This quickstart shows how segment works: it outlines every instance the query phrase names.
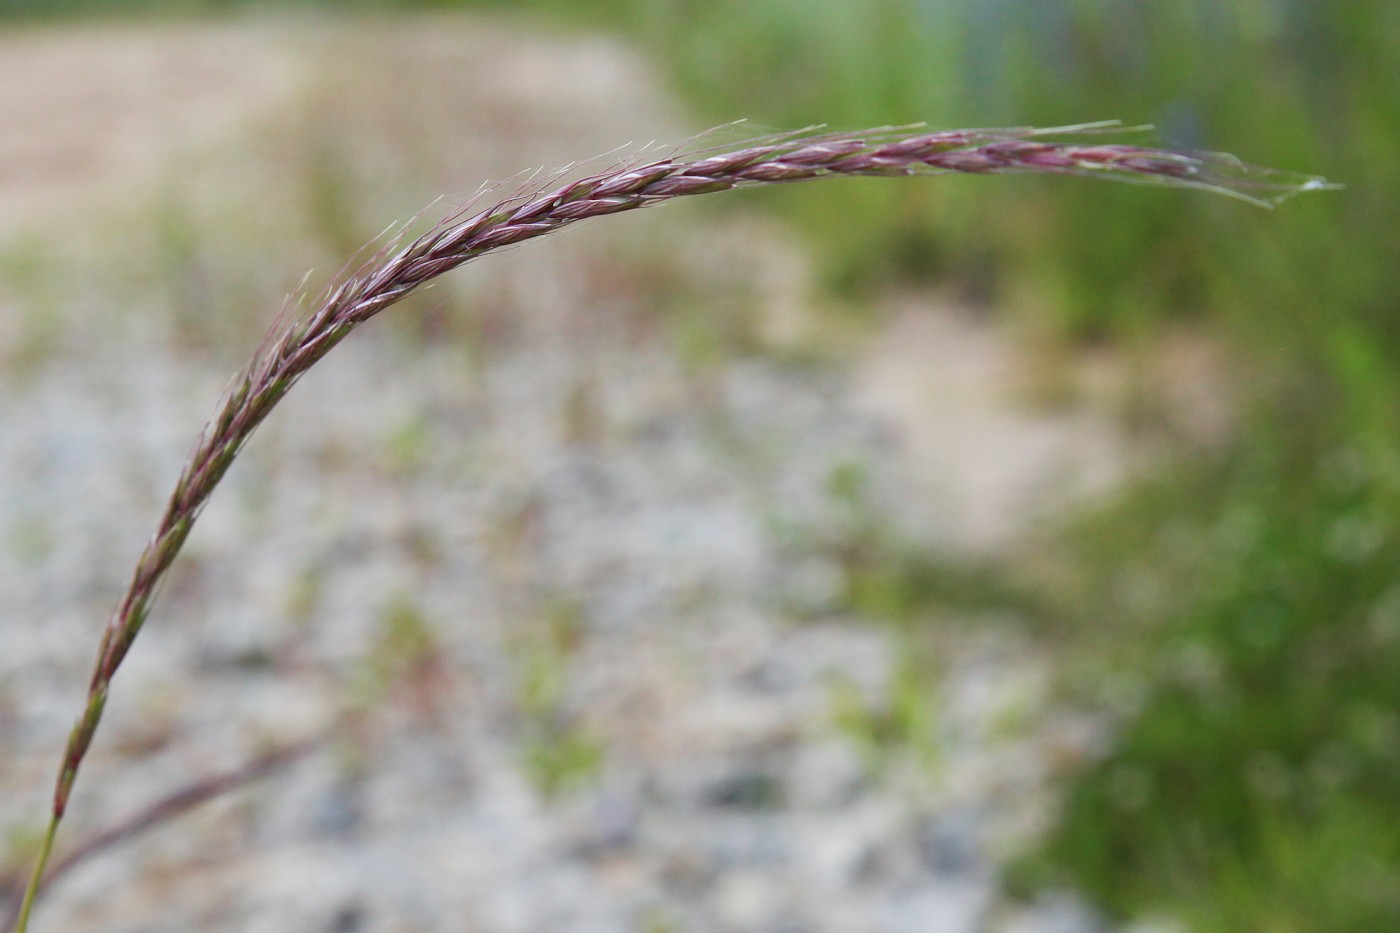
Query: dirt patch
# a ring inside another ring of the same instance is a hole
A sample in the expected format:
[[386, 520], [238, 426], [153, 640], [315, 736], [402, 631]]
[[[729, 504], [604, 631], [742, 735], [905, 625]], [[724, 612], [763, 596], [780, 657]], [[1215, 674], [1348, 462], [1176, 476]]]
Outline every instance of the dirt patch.
[[1126, 457], [1122, 433], [1112, 410], [1084, 405], [1049, 410], [1027, 404], [1030, 383], [1026, 355], [991, 317], [933, 296], [908, 296], [889, 303], [886, 326], [865, 350], [857, 368], [858, 395], [868, 410], [892, 425], [901, 440], [909, 468], [945, 528], [948, 544], [985, 550], [1007, 542], [1039, 520], [1054, 514], [1076, 500], [1104, 490], [1123, 478]]
[[72, 222], [94, 197], [105, 200], [151, 183], [176, 155], [221, 142], [245, 127], [253, 117], [290, 102], [307, 78], [306, 63], [279, 32], [270, 26], [214, 29], [191, 25], [109, 26], [26, 30], [0, 35], [0, 58], [11, 78], [0, 84], [0, 219], [0, 236], [30, 225]]

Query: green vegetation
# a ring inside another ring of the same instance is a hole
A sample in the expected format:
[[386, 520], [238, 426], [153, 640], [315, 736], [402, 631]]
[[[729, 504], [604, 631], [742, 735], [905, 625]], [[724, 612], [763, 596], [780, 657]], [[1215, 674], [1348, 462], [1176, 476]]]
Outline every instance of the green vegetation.
[[408, 594], [399, 593], [382, 609], [376, 637], [358, 673], [359, 698], [364, 708], [371, 708], [382, 702], [385, 696], [396, 691], [428, 691], [440, 678], [442, 658], [439, 638], [433, 622]]
[[939, 710], [933, 700], [937, 686], [927, 676], [932, 661], [911, 645], [903, 644], [892, 672], [887, 696], [873, 703], [850, 681], [838, 680], [831, 685], [832, 716], [835, 727], [854, 744], [868, 771], [877, 778], [886, 776], [895, 761], [905, 759], [916, 761], [926, 772], [935, 772], [939, 762], [938, 725]]
[[551, 796], [592, 781], [604, 765], [604, 746], [577, 714], [570, 693], [570, 664], [583, 642], [583, 621], [580, 607], [569, 600], [551, 600], [535, 618], [523, 620], [519, 636], [514, 640], [512, 655], [517, 681], [517, 698], [524, 736], [523, 767], [540, 792]]
[[[1012, 872], [1019, 885], [1073, 881], [1123, 916], [1159, 910], [1182, 917], [1198, 930], [1370, 930], [1386, 928], [1400, 904], [1400, 838], [1393, 819], [1400, 778], [1400, 581], [1395, 566], [1400, 540], [1396, 475], [1383, 475], [1337, 431], [1323, 441], [1308, 429], [1318, 414], [1289, 406], [1299, 428], [1280, 432], [1281, 415], [1261, 416], [1228, 451], [1169, 470], [1059, 537], [1056, 557], [1036, 568], [1034, 587], [1046, 602], [1042, 617], [1055, 633], [1076, 635], [1068, 673], [1083, 699], [1112, 709], [1124, 722], [1108, 755], [1073, 779], [1061, 823], [1042, 851]], [[1141, 686], [1130, 704], [1112, 696], [1126, 673]]]

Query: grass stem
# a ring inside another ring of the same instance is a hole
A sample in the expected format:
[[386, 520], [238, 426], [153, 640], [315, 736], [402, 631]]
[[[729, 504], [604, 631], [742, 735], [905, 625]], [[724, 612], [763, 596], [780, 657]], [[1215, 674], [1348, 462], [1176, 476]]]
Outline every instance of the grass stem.
[[59, 815], [53, 814], [50, 819], [42, 840], [36, 863], [27, 884], [14, 926], [15, 933], [26, 933], [32, 909], [40, 890], [42, 881], [50, 859], [60, 820]]

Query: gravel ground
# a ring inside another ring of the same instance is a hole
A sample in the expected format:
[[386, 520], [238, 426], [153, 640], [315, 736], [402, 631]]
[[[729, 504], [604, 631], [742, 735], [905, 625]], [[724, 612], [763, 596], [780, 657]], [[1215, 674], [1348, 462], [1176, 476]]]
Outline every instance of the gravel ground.
[[[53, 888], [40, 910], [40, 930], [910, 931], [1083, 933], [1103, 926], [1071, 898], [1012, 908], [997, 893], [996, 867], [1048, 814], [1047, 775], [1094, 744], [1089, 725], [1046, 710], [1046, 665], [1003, 625], [931, 625], [945, 665], [909, 745], [872, 758], [836, 721], [843, 696], [878, 715], [895, 691], [899, 652], [888, 628], [843, 610], [841, 567], [814, 544], [849, 533], [850, 506], [830, 493], [832, 475], [856, 467], [865, 482], [861, 517], [914, 542], [982, 545], [1002, 534], [1038, 470], [976, 488], [992, 500], [985, 534], [943, 517], [903, 402], [891, 403], [892, 364], [867, 359], [852, 371], [740, 351], [705, 357], [678, 351], [674, 321], [638, 311], [629, 285], [599, 272], [616, 253], [674, 236], [679, 266], [758, 317], [782, 312], [803, 272], [791, 246], [756, 222], [689, 215], [685, 223], [647, 218], [515, 253], [456, 285], [445, 307], [366, 329], [311, 374], [251, 446], [211, 504], [120, 678], [64, 832], [70, 842], [203, 775], [239, 764], [270, 743], [321, 733], [349, 714], [328, 745], [285, 770], [95, 858]], [[7, 369], [0, 409], [0, 820], [36, 825], [104, 618], [236, 351], [192, 351], [159, 303], [121, 316], [75, 286], [37, 363]], [[63, 76], [63, 55], [86, 62], [87, 92], [104, 83], [103, 55], [178, 75], [191, 48], [221, 49], [227, 69], [181, 96], [225, 116], [199, 125], [199, 147], [289, 112], [293, 77], [313, 86], [328, 49], [373, 51], [365, 60], [449, 75], [426, 120], [475, 130], [456, 150], [473, 170], [494, 174], [552, 156], [605, 149], [647, 125], [679, 138], [647, 65], [607, 40], [546, 38], [478, 19], [448, 19], [370, 32], [248, 25], [10, 37], [0, 49]], [[163, 110], [158, 140], [118, 138], [143, 131], [146, 97], [135, 94], [110, 112], [93, 145], [139, 154], [118, 177], [53, 182], [0, 221], [8, 239], [65, 210], [63, 197], [153, 185], [152, 160], [189, 158]], [[995, 458], [1039, 462], [1012, 441], [942, 456], [946, 497]], [[33, 295], [8, 285], [2, 345], [11, 361], [32, 344]], [[1044, 441], [1034, 449], [1084, 448], [1081, 422]], [[14, 162], [0, 189], [28, 190]], [[212, 174], [214, 188], [259, 183]], [[488, 78], [466, 63], [506, 62]], [[335, 113], [352, 133], [359, 110]], [[0, 90], [0, 112], [20, 112]]]

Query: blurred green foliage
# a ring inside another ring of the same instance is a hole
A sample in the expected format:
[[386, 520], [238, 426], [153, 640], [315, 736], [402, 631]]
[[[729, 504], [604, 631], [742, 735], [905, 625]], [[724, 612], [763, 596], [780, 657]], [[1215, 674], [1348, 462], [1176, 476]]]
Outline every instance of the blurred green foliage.
[[[1400, 648], [1400, 476], [1384, 473], [1339, 425], [1317, 425], [1330, 403], [1319, 397], [1256, 417], [1235, 447], [1166, 470], [1060, 536], [1053, 560], [1044, 558], [1035, 585], [1050, 632], [1077, 636], [1068, 669], [1080, 692], [1122, 717], [1123, 727], [1106, 755], [1073, 779], [1061, 823], [1041, 852], [1018, 865], [1012, 876], [1023, 886], [1073, 882], [1122, 915], [1161, 910], [1186, 919], [1194, 931], [1390, 929], [1400, 911], [1400, 836], [1394, 816], [1400, 793]], [[1138, 685], [1124, 695], [1121, 673]]]
[[522, 763], [529, 778], [540, 792], [551, 797], [594, 780], [605, 763], [605, 744], [581, 717], [571, 696], [570, 674], [574, 659], [583, 645], [584, 625], [581, 608], [570, 599], [549, 599], [536, 616], [519, 620], [520, 630], [511, 647], [511, 658], [517, 681], [517, 702], [522, 722]]
[[[1017, 564], [1045, 565], [1019, 609], [1040, 619], [1092, 699], [1097, 685], [1133, 682], [1135, 702], [1099, 697], [1121, 720], [1113, 747], [1072, 779], [1060, 825], [1012, 874], [1021, 885], [1073, 883], [1122, 916], [1165, 911], [1199, 930], [1365, 931], [1395, 928], [1400, 915], [1400, 415], [1400, 79], [1400, 4], [1390, 0], [1079, 0], [706, 0], [442, 0], [329, 6], [495, 7], [626, 31], [646, 46], [703, 119], [788, 128], [821, 122], [844, 128], [925, 120], [936, 126], [1073, 123], [1108, 118], [1155, 123], [1168, 145], [1235, 150], [1252, 162], [1325, 175], [1348, 186], [1344, 192], [1298, 199], [1273, 216], [1209, 195], [1050, 179], [952, 179], [897, 185], [870, 179], [830, 185], [819, 197], [756, 191], [807, 234], [829, 284], [853, 297], [920, 278], [956, 282], [1053, 340], [1106, 340], [1148, 352], [1163, 332], [1188, 321], [1230, 347], [1236, 384], [1246, 399], [1237, 437], [1212, 452], [1188, 452]], [[0, 16], [143, 9], [216, 11], [249, 4], [211, 0], [122, 3], [99, 0], [0, 0]], [[981, 579], [965, 599], [997, 600], [1013, 589]], [[915, 568], [926, 591], [947, 588], [927, 567]]]

